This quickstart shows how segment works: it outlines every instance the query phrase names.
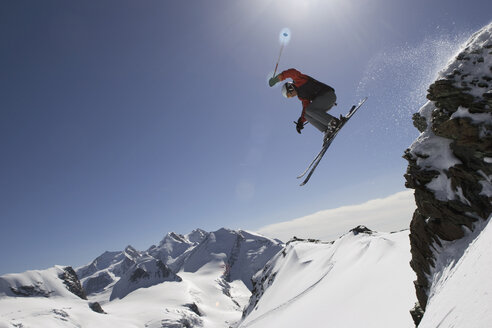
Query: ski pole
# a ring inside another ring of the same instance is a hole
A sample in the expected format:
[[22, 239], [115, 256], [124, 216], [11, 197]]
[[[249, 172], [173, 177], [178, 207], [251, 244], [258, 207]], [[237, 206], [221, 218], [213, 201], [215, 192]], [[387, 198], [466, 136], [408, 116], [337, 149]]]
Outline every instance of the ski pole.
[[282, 43], [280, 50], [279, 56], [277, 61], [273, 75], [274, 78], [278, 67], [278, 66], [282, 52], [284, 47], [284, 43]]

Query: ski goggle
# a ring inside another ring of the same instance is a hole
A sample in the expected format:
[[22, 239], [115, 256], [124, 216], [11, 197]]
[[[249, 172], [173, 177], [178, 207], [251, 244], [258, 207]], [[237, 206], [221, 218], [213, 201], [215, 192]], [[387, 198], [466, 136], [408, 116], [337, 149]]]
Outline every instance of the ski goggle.
[[294, 92], [295, 90], [294, 85], [292, 84], [288, 84], [286, 90], [287, 88], [287, 93], [290, 94]]
[[292, 93], [295, 92], [295, 88], [293, 83], [285, 83], [282, 89], [282, 93], [284, 97], [288, 98], [292, 97]]

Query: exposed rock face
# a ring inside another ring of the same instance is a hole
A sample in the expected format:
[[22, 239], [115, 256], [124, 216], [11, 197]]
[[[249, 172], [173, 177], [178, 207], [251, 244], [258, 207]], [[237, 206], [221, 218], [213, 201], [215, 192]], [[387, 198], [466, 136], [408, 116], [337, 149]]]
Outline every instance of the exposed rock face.
[[184, 306], [189, 309], [194, 313], [199, 316], [203, 316], [202, 315], [197, 305], [195, 304], [197, 303], [191, 303], [189, 304], [185, 304]]
[[85, 292], [81, 285], [81, 284], [77, 276], [77, 275], [72, 267], [69, 266], [64, 268], [62, 273], [59, 276], [60, 279], [62, 279], [64, 284], [69, 291], [82, 299], [87, 300], [87, 297]]
[[350, 230], [354, 235], [358, 235], [360, 233], [372, 234], [374, 232], [368, 228], [367, 227], [363, 225], [360, 225]]
[[43, 287], [42, 283], [38, 282], [38, 283], [31, 285], [18, 286], [14, 287], [10, 287], [11, 292], [16, 296], [33, 297], [49, 297], [52, 293], [53, 295], [53, 291], [49, 291], [43, 288]]
[[89, 306], [94, 312], [102, 314], [106, 314], [106, 312], [102, 309], [101, 305], [97, 302], [93, 302], [95, 303], [89, 303]]
[[[417, 208], [412, 219], [410, 236], [412, 259], [410, 263], [417, 276], [415, 283], [417, 297], [421, 309], [425, 311], [433, 276], [436, 272], [436, 263], [449, 243], [461, 238], [468, 232], [474, 229], [476, 221], [487, 220], [492, 211], [492, 32], [492, 23], [472, 36], [463, 50], [440, 75], [439, 79], [429, 87], [427, 98], [430, 100], [414, 117], [414, 125], [422, 133], [410, 148], [406, 150], [404, 157], [410, 163], [405, 175], [407, 187], [414, 189]], [[421, 315], [414, 314], [417, 321]]]

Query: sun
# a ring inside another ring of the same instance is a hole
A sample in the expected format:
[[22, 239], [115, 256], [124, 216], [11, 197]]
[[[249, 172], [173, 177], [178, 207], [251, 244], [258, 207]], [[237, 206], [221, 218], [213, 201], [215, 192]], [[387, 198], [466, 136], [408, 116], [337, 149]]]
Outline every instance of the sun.
[[316, 0], [285, 0], [280, 2], [282, 7], [283, 7], [282, 14], [283, 15], [290, 19], [304, 19], [309, 16], [311, 12], [316, 6], [315, 5], [320, 1]]
[[[288, 22], [298, 22], [296, 23], [308, 22], [315, 16], [317, 20], [321, 17], [326, 17], [326, 20], [338, 17], [338, 11], [343, 9], [347, 5], [346, 2], [351, 0], [285, 0], [279, 1], [275, 0], [271, 0], [267, 3], [270, 5], [269, 9], [277, 16]], [[318, 22], [323, 24], [323, 19]]]

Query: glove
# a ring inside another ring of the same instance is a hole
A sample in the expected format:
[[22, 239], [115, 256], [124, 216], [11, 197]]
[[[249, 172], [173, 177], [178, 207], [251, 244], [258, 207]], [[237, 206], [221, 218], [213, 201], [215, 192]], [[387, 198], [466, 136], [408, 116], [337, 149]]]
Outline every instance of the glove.
[[269, 79], [269, 86], [272, 87], [277, 83], [280, 82], [279, 75], [276, 76]]
[[301, 131], [304, 127], [304, 123], [302, 121], [302, 117], [300, 117], [297, 122], [293, 122], [296, 124], [296, 130], [300, 135], [301, 133]]

